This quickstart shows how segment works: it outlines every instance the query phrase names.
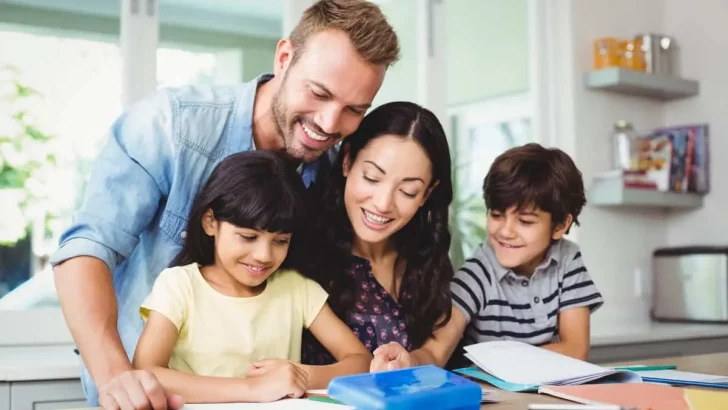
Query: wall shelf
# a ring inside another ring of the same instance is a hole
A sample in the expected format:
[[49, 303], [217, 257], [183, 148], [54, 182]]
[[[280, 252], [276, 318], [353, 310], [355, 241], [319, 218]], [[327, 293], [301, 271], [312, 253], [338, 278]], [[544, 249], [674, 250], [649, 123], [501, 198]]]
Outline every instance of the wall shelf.
[[643, 97], [665, 101], [690, 97], [699, 94], [699, 84], [696, 80], [685, 79], [673, 76], [646, 73], [617, 67], [613, 67], [589, 72], [584, 75], [584, 82], [587, 88]]
[[701, 207], [703, 203], [703, 196], [693, 193], [686, 193], [666, 192], [634, 188], [623, 188], [621, 179], [602, 183], [596, 183], [588, 190], [588, 205], [599, 207], [641, 207], [664, 208], [692, 209]]

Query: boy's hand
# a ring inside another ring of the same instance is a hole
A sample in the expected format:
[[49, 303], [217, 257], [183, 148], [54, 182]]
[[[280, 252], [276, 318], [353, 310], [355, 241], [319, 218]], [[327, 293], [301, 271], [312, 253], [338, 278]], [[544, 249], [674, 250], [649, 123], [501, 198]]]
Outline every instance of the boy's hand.
[[370, 372], [375, 372], [393, 370], [417, 366], [416, 359], [402, 346], [394, 341], [387, 344], [379, 346], [373, 353], [374, 357], [370, 365]]
[[257, 401], [264, 402], [274, 401], [286, 397], [299, 397], [303, 396], [307, 389], [308, 384], [306, 372], [288, 360], [278, 359], [256, 361], [248, 373], [248, 380], [250, 381], [252, 389], [256, 394]]

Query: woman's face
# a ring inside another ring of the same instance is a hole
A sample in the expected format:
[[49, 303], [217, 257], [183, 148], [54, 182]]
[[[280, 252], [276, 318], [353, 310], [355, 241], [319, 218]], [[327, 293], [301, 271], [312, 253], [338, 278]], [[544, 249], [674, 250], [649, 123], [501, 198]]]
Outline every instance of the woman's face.
[[431, 191], [432, 165], [424, 149], [412, 139], [394, 135], [383, 135], [372, 140], [360, 151], [353, 163], [348, 155], [344, 160], [343, 173], [346, 178], [344, 198], [347, 213], [357, 238], [365, 243], [376, 244], [385, 241], [406, 225], [425, 202]]

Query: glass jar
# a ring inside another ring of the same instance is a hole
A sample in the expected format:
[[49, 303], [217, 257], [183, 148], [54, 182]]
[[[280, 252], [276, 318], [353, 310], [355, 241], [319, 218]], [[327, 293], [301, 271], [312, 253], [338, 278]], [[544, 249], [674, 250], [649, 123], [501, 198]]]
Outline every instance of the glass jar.
[[614, 129], [612, 135], [612, 165], [613, 169], [630, 170], [634, 170], [637, 168], [636, 163], [638, 155], [638, 137], [631, 123], [624, 120], [619, 120], [614, 125]]

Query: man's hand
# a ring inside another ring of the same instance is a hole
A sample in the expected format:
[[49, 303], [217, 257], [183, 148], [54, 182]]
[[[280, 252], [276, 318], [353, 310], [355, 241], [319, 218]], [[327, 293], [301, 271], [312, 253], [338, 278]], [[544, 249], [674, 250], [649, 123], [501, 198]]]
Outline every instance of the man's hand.
[[415, 358], [402, 346], [394, 341], [387, 344], [379, 346], [373, 353], [374, 357], [370, 366], [370, 372], [376, 372], [400, 369], [417, 366]]
[[153, 373], [142, 370], [129, 370], [118, 375], [99, 388], [99, 404], [106, 410], [180, 410], [184, 405], [182, 397], [166, 392]]
[[278, 359], [272, 359], [270, 360], [263, 360], [255, 362], [248, 373], [248, 380], [251, 384], [251, 388], [255, 395], [256, 401], [263, 402], [271, 402], [286, 397], [293, 397], [295, 398], [303, 396], [308, 387], [308, 374], [298, 366], [288, 360]]

